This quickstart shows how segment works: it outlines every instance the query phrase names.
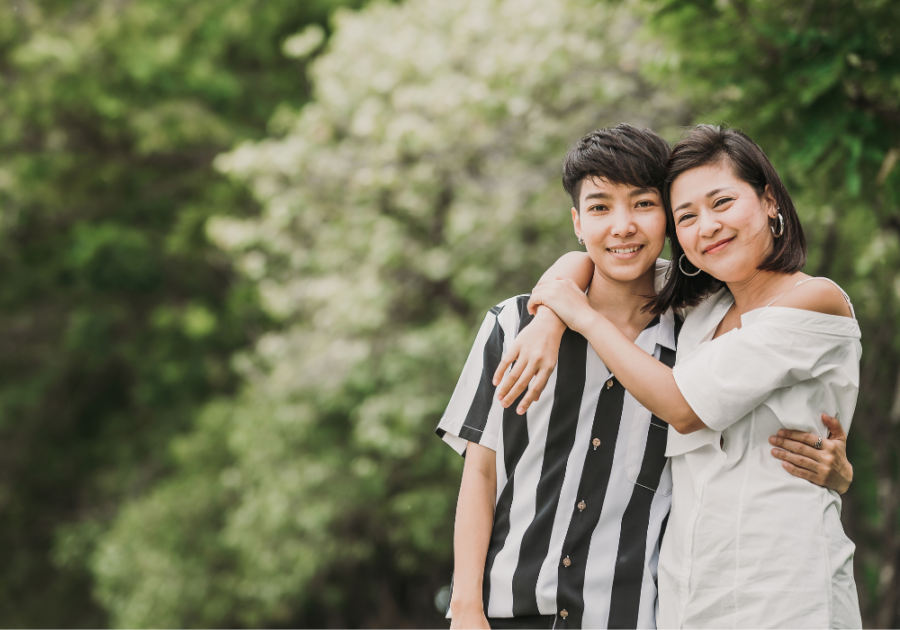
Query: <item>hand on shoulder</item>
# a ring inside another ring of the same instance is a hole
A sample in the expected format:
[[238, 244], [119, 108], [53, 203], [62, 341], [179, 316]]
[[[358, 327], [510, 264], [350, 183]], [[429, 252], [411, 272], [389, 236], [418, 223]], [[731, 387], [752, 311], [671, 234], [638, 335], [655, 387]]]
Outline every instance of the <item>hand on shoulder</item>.
[[775, 302], [773, 306], [802, 309], [837, 316], [852, 317], [852, 313], [846, 298], [840, 288], [828, 279], [815, 277], [806, 279]]

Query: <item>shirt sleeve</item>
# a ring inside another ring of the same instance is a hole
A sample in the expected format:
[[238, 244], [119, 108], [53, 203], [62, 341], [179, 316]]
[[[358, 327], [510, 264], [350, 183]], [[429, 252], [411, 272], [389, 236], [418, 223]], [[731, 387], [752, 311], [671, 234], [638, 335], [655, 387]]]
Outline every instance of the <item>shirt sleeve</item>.
[[796, 309], [778, 309], [797, 311], [786, 316], [768, 316], [757, 322], [731, 331], [716, 339], [703, 344], [674, 367], [673, 376], [682, 395], [699, 418], [711, 429], [721, 431], [742, 418], [769, 398], [775, 390], [791, 386], [816, 376], [851, 359], [846, 336], [831, 334], [815, 325], [804, 326], [803, 312]]
[[505, 333], [499, 317], [501, 309], [495, 307], [487, 315], [479, 331], [450, 401], [436, 430], [437, 434], [460, 454], [464, 454], [468, 442], [474, 442], [496, 451], [502, 422], [503, 408], [495, 396], [495, 386], [490, 382], [505, 350]]

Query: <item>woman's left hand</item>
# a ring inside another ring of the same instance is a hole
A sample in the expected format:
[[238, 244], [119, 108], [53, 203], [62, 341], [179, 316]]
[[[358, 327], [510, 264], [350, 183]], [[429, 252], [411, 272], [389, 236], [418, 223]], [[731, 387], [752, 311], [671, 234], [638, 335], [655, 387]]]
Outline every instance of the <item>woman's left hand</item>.
[[580, 331], [590, 316], [594, 314], [586, 295], [573, 280], [566, 278], [558, 278], [552, 281], [541, 283], [533, 291], [528, 306], [529, 310], [533, 313], [540, 304], [549, 307], [571, 330]]
[[772, 455], [782, 461], [782, 466], [790, 473], [820, 486], [835, 490], [841, 494], [846, 492], [853, 480], [853, 469], [846, 455], [847, 435], [839, 421], [826, 414], [822, 414], [822, 419], [829, 432], [829, 436], [822, 439], [821, 449], [816, 449], [815, 445], [820, 436], [798, 431], [783, 429], [778, 431], [778, 435], [769, 438], [770, 443], [778, 448], [772, 449]]

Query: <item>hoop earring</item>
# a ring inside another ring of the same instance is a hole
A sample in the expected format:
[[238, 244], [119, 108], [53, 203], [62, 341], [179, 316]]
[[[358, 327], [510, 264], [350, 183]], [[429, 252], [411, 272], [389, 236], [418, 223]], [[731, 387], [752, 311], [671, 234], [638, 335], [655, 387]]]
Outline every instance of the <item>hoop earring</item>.
[[701, 270], [699, 268], [693, 273], [689, 273], [685, 271], [682, 266], [682, 262], [685, 257], [683, 253], [679, 259], [678, 267], [680, 271], [686, 276], [693, 277], [699, 274]]
[[774, 225], [770, 226], [770, 230], [771, 230], [775, 238], [782, 236], [784, 232], [784, 220], [782, 215], [780, 212], [780, 207], [776, 208], [778, 212], [777, 217], [779, 224], [779, 231], [776, 233]]

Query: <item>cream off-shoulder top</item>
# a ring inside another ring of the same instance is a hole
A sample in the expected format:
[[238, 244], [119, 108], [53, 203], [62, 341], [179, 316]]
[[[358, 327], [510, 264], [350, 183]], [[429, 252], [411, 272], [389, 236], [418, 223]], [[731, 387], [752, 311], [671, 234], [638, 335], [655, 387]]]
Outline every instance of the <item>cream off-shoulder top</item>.
[[838, 417], [848, 431], [857, 399], [861, 346], [857, 319], [777, 306], [761, 308], [742, 315], [742, 326], [712, 340], [717, 326], [734, 300], [725, 288], [688, 314], [680, 335], [674, 377], [686, 401], [708, 428], [683, 436], [670, 427], [666, 454], [671, 458], [673, 481], [672, 507], [659, 561], [659, 628], [703, 627], [734, 628], [860, 628], [861, 622], [852, 564], [855, 546], [845, 535], [840, 521], [841, 499], [836, 493], [789, 474], [772, 454], [768, 438], [784, 427], [828, 436], [820, 417], [823, 412]]

